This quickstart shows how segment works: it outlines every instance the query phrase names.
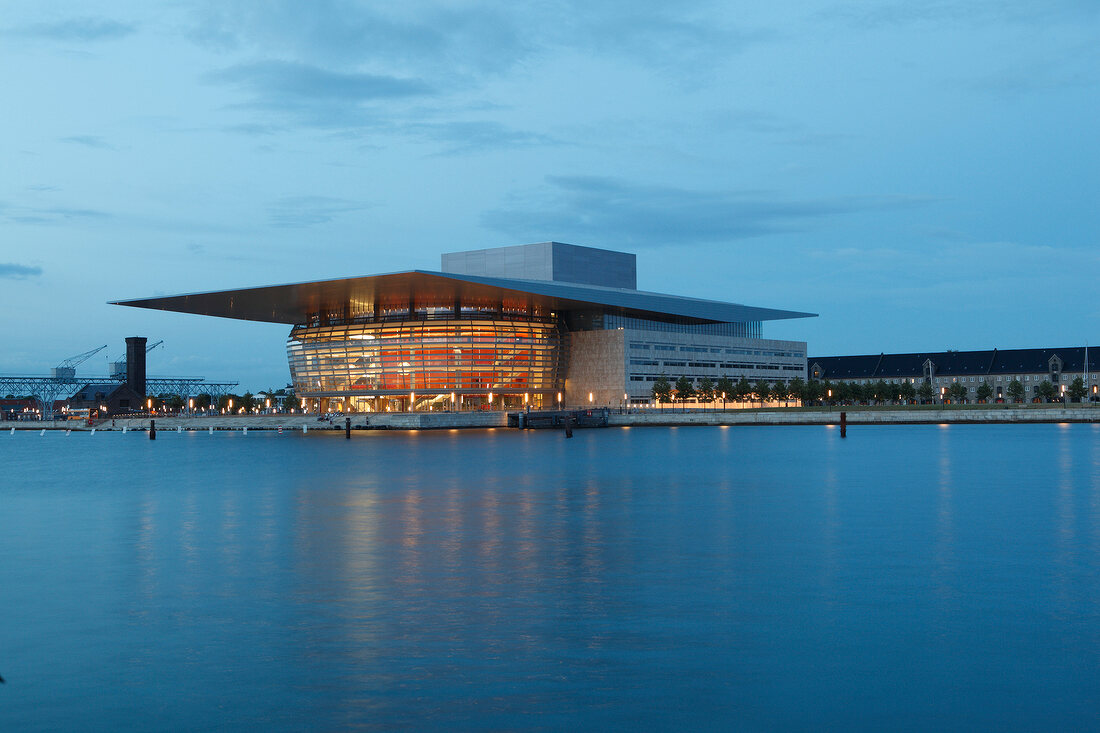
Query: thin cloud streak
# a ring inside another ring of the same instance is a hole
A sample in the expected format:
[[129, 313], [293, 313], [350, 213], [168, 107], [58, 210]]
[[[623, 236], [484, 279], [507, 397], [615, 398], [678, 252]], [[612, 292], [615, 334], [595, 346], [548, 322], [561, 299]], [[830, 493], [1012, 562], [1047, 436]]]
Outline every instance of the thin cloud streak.
[[401, 131], [420, 136], [427, 140], [441, 142], [447, 146], [439, 155], [455, 155], [496, 150], [561, 144], [560, 141], [548, 135], [512, 129], [500, 123], [491, 121], [453, 121], [437, 123], [417, 123], [403, 127]]
[[268, 207], [269, 220], [272, 226], [280, 228], [302, 228], [331, 222], [342, 214], [362, 210], [368, 207], [363, 203], [344, 199], [321, 196], [297, 196], [279, 199]]
[[[418, 79], [367, 73], [334, 71], [310, 64], [270, 60], [237, 65], [206, 74], [204, 79], [207, 83], [233, 87], [249, 95], [250, 101], [234, 106], [261, 110], [267, 119], [273, 114], [307, 127], [328, 128], [359, 128], [377, 126], [390, 115], [379, 112], [379, 104], [433, 95], [434, 91], [431, 86]], [[266, 120], [262, 122], [251, 122], [229, 127], [233, 131], [254, 135], [272, 131], [274, 127]]]
[[1100, 16], [1100, 5], [1090, 0], [1047, 0], [1041, 4], [1029, 0], [927, 0], [917, 3], [906, 0], [873, 3], [849, 2], [839, 3], [821, 12], [820, 18], [841, 20], [854, 26], [874, 29], [885, 26], [900, 26], [916, 24], [946, 24], [956, 26], [960, 24], [987, 25], [991, 23], [1044, 24], [1086, 21]]
[[407, 79], [391, 76], [349, 72], [338, 72], [307, 64], [281, 61], [264, 61], [248, 64], [241, 64], [208, 74], [206, 78], [209, 82], [233, 85], [251, 92], [264, 102], [278, 104], [287, 100], [340, 100], [357, 102], [425, 95], [432, 91], [428, 85], [418, 79]]
[[7, 29], [2, 33], [5, 35], [73, 42], [89, 42], [121, 39], [132, 34], [137, 30], [136, 26], [107, 18], [106, 17], [78, 17], [50, 23], [38, 23]]
[[508, 206], [486, 212], [481, 219], [484, 226], [525, 241], [559, 232], [564, 236], [622, 246], [648, 247], [719, 243], [785, 232], [804, 231], [820, 220], [841, 215], [924, 205], [932, 200], [919, 197], [843, 197], [826, 199], [792, 200], [779, 197], [767, 197], [759, 192], [702, 191], [671, 187], [633, 184], [611, 178], [569, 176], [547, 178], [548, 186]]
[[51, 207], [10, 206], [0, 203], [0, 221], [7, 221], [11, 223], [29, 225], [54, 225], [78, 221], [87, 222], [110, 219], [110, 213], [92, 209], [59, 206]]
[[23, 280], [32, 277], [40, 277], [43, 271], [41, 267], [23, 265], [16, 263], [0, 263], [0, 279]]
[[60, 138], [60, 141], [97, 149], [113, 150], [116, 148], [100, 136], [88, 135], [77, 135]]

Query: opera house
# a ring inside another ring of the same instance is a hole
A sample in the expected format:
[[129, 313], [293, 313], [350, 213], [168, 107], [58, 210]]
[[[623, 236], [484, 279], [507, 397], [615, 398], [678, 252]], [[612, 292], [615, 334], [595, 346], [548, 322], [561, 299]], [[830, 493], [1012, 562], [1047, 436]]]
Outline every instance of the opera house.
[[636, 255], [554, 242], [442, 254], [441, 271], [412, 271], [350, 278], [121, 301], [120, 305], [291, 325], [286, 351], [295, 392], [308, 406], [325, 411], [506, 409], [588, 405], [649, 404], [654, 379], [741, 377], [772, 382], [806, 376], [806, 342], [769, 340], [762, 337], [763, 321], [808, 317], [812, 314], [641, 291], [636, 288]]

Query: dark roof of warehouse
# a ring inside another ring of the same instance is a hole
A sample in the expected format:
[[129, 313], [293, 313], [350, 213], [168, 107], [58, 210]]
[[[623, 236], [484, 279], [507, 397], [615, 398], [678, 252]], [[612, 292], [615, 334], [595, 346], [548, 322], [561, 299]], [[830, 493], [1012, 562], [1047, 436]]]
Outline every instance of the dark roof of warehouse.
[[371, 303], [386, 299], [413, 298], [419, 293], [436, 298], [516, 298], [557, 311], [599, 308], [637, 317], [672, 316], [693, 319], [699, 322], [746, 322], [811, 317], [817, 314], [766, 308], [643, 291], [557, 281], [525, 280], [415, 270], [399, 273], [118, 301], [113, 304], [247, 320], [294, 324], [305, 323], [311, 314], [338, 311], [347, 302]]
[[[821, 377], [829, 379], [916, 377], [923, 376], [924, 363], [931, 359], [937, 375], [952, 376], [1027, 373], [1044, 373], [1048, 371], [1050, 360], [1056, 356], [1062, 360], [1062, 373], [1084, 372], [1085, 347], [1065, 347], [1003, 350], [955, 351], [897, 354], [809, 357], [806, 362], [811, 369], [816, 365], [822, 369]], [[1090, 372], [1095, 371], [1100, 360], [1100, 349], [1093, 348], [1088, 357]]]

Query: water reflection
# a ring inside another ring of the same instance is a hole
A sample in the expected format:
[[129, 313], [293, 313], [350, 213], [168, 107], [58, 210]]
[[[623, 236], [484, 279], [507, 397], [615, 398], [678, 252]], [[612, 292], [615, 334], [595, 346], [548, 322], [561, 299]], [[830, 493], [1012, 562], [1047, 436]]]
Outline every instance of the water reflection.
[[1055, 534], [1056, 540], [1056, 565], [1055, 581], [1060, 607], [1067, 609], [1073, 605], [1073, 585], [1076, 543], [1075, 526], [1076, 522], [1073, 466], [1073, 452], [1074, 446], [1071, 436], [1071, 425], [1064, 423], [1056, 425], [1058, 431], [1057, 452], [1057, 488], [1055, 509], [1057, 525]]
[[937, 580], [938, 590], [944, 597], [950, 597], [955, 593], [954, 580], [956, 568], [955, 561], [955, 531], [952, 465], [952, 453], [953, 447], [950, 426], [940, 426], [938, 438], [938, 458], [937, 463], [938, 473], [934, 556], [937, 568]]
[[829, 604], [835, 604], [843, 600], [836, 583], [836, 575], [838, 567], [838, 547], [840, 524], [838, 502], [838, 469], [837, 462], [844, 459], [838, 452], [838, 432], [829, 425], [825, 437], [831, 450], [826, 450], [823, 461], [823, 499], [822, 546], [823, 550], [822, 565], [822, 582], [823, 594]]
[[[109, 728], [217, 729], [228, 709], [268, 730], [422, 727], [545, 728], [699, 727], [849, 729], [902, 718], [921, 730], [942, 727], [1060, 729], [1094, 720], [1095, 675], [1084, 660], [1100, 658], [1100, 638], [1093, 623], [1100, 593], [1100, 433], [1094, 426], [864, 427], [840, 441], [838, 431], [812, 428], [578, 430], [569, 442], [553, 431], [396, 435], [221, 438], [112, 443], [120, 459], [207, 466], [201, 473], [158, 478], [151, 469], [136, 487], [98, 479], [74, 492], [61, 475], [46, 483], [28, 467], [18, 490], [0, 489], [0, 551], [19, 560], [0, 564], [0, 587], [13, 598], [0, 639], [6, 675], [30, 680], [0, 713], [4, 731], [49, 711], [53, 730], [79, 728], [81, 711], [100, 705]], [[79, 671], [108, 668], [113, 685], [81, 686]], [[983, 691], [981, 706], [959, 691]], [[69, 536], [88, 551], [74, 554]]]

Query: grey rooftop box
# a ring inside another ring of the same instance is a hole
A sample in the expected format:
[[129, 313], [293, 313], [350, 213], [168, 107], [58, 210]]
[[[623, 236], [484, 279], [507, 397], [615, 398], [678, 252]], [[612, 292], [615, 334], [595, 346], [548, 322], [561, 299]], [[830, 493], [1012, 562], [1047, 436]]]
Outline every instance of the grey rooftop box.
[[633, 254], [556, 242], [539, 243], [441, 254], [441, 269], [443, 273], [526, 280], [567, 282], [633, 290], [637, 289], [636, 272], [636, 256]]

